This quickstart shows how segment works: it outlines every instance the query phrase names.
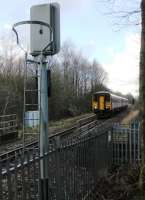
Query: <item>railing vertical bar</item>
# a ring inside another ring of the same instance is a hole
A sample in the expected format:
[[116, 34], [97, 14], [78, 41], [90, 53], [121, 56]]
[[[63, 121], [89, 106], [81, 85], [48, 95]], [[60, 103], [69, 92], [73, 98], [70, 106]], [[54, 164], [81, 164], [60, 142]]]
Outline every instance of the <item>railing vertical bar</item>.
[[140, 124], [138, 122], [138, 126], [136, 127], [138, 127], [137, 131], [138, 141], [138, 162], [140, 162], [140, 145], [141, 147], [140, 143], [141, 145], [140, 136]]
[[76, 143], [76, 137], [74, 140], [74, 146], [75, 144], [76, 148], [73, 147], [75, 154], [75, 158], [76, 162], [75, 160], [74, 171], [74, 183], [73, 181], [74, 187], [74, 199], [77, 199], [77, 191], [76, 193], [77, 189], [76, 190], [77, 186], [76, 180], [77, 174], [77, 170], [79, 162], [79, 160], [77, 159], [79, 159], [77, 155], [78, 155], [79, 143]]
[[37, 199], [37, 196], [38, 192], [36, 188], [38, 187], [36, 186], [38, 183], [35, 177], [36, 175], [36, 165], [35, 156], [36, 152], [34, 151], [36, 151], [34, 147], [32, 155], [33, 159], [33, 178], [34, 192], [34, 199]]
[[124, 163], [126, 163], [126, 156], [127, 152], [126, 147], [126, 141], [127, 129], [123, 137], [123, 142], [124, 148], [123, 152], [124, 156]]
[[116, 146], [115, 151], [116, 157], [115, 155], [116, 160], [115, 158], [116, 162], [115, 164], [118, 164], [118, 135], [117, 126], [115, 129], [115, 133], [114, 131], [115, 135], [115, 146]]
[[62, 150], [63, 156], [63, 177], [62, 175], [63, 179], [63, 187], [62, 185], [63, 189], [63, 193], [62, 198], [65, 199], [66, 199], [66, 162], [65, 164], [66, 160], [66, 157], [64, 147], [65, 149], [67, 145], [65, 141], [64, 140], [63, 147], [63, 152]]
[[[72, 170], [72, 199], [76, 198], [75, 197], [74, 190], [75, 192], [75, 185], [74, 181], [75, 179], [74, 178], [75, 174], [74, 176], [75, 172], [76, 162], [76, 152], [74, 148], [74, 141], [72, 137], [72, 153], [74, 156], [74, 158]], [[76, 147], [77, 149], [77, 144]]]
[[128, 159], [128, 129], [125, 136], [125, 163], [127, 163]]
[[133, 135], [134, 143], [133, 141], [134, 147], [134, 162], [133, 162], [135, 165], [136, 157], [136, 136], [135, 127], [135, 123], [133, 123], [132, 126]]
[[81, 165], [80, 168], [82, 169], [82, 173], [84, 181], [83, 179], [83, 181], [81, 185], [80, 183], [81, 188], [80, 186], [81, 196], [80, 194], [81, 197], [79, 198], [83, 199], [84, 192], [83, 187], [84, 185], [85, 187], [86, 181], [86, 177], [84, 171], [85, 173], [85, 165], [84, 161], [85, 157], [85, 144], [83, 140], [81, 140], [81, 149], [80, 153], [81, 163], [80, 161]]
[[55, 160], [55, 172], [56, 188], [56, 199], [60, 199], [59, 198], [61, 199], [61, 194], [60, 189], [61, 185], [60, 183], [61, 169], [61, 165], [60, 161], [61, 157], [60, 144], [60, 138], [58, 137], [56, 137], [55, 144], [55, 156], [54, 154]]
[[112, 126], [111, 135], [111, 150], [110, 148], [111, 152], [111, 156], [112, 156], [110, 160], [112, 165], [112, 163], [116, 163], [114, 161], [115, 154], [114, 153], [115, 148], [114, 145], [114, 141], [113, 130], [114, 128]]
[[126, 141], [127, 129], [124, 135], [124, 141], [123, 139], [124, 143], [124, 163], [126, 163], [126, 153], [127, 155], [126, 146]]
[[70, 141], [67, 137], [68, 144], [67, 145], [66, 158], [66, 162], [68, 162], [68, 164], [66, 168], [66, 178], [67, 176], [66, 181], [66, 190], [67, 198], [69, 199], [70, 198], [70, 194], [69, 181], [70, 168], [71, 166], [70, 165], [71, 159], [69, 155], [70, 149]]
[[112, 163], [115, 163], [115, 158], [114, 160], [115, 156], [115, 151], [114, 140], [114, 136], [113, 131], [114, 133], [114, 126], [112, 129], [111, 141], [112, 140], [111, 142], [112, 146], [112, 150], [111, 148], [112, 152]]
[[[82, 188], [83, 193], [82, 191], [82, 196], [83, 194], [82, 198], [87, 192], [88, 194], [89, 186], [89, 176], [88, 161], [90, 165], [91, 168], [91, 154], [89, 157], [86, 152], [87, 152], [87, 150], [86, 146], [88, 146], [88, 148], [92, 147], [88, 144], [90, 144], [90, 140], [89, 139], [88, 143], [87, 145], [85, 140], [83, 143], [83, 163], [84, 173], [86, 178], [85, 183], [86, 190], [85, 192], [83, 188], [85, 187]], [[89, 159], [90, 157], [90, 161]]]
[[120, 152], [121, 158], [121, 163], [125, 162], [124, 161], [123, 154], [123, 137], [125, 130], [123, 129], [121, 133], [121, 138], [120, 136], [121, 144], [121, 154]]
[[118, 133], [119, 129], [117, 129], [117, 164], [119, 165], [120, 164], [120, 160], [119, 149], [119, 131]]
[[135, 159], [137, 163], [138, 161], [138, 140], [137, 127], [137, 123], [135, 123], [135, 135], [136, 145], [135, 143], [136, 150], [136, 154]]
[[114, 140], [113, 144], [114, 142], [114, 148], [115, 146], [114, 151], [114, 156], [115, 154], [114, 159], [116, 165], [117, 163], [117, 134], [116, 129], [113, 129], [113, 139], [114, 137], [113, 141]]
[[118, 130], [116, 128], [116, 164], [118, 164], [118, 159], [119, 161], [118, 154]]
[[81, 182], [81, 188], [80, 189], [81, 193], [80, 197], [81, 195], [81, 199], [83, 199], [84, 194], [83, 187], [84, 186], [86, 193], [87, 191], [87, 177], [88, 179], [87, 175], [86, 168], [85, 164], [88, 164], [86, 163], [85, 162], [85, 141], [83, 140], [81, 144], [82, 144], [81, 151], [80, 152], [81, 162], [81, 166], [80, 166], [82, 170], [82, 173], [84, 177], [84, 180], [82, 184]]
[[[118, 134], [118, 165], [122, 164], [121, 163], [121, 153], [120, 155], [121, 150], [120, 139], [120, 131]], [[121, 130], [122, 132], [122, 129]]]
[[11, 179], [10, 166], [10, 161], [8, 158], [6, 163], [7, 175], [7, 179], [8, 193], [8, 200], [11, 200], [12, 198], [12, 192], [13, 184], [11, 183]]
[[72, 157], [73, 158], [72, 161], [70, 159], [70, 174], [69, 172], [70, 176], [69, 186], [70, 188], [70, 199], [72, 199], [73, 184], [73, 170], [75, 162], [75, 157], [74, 157], [72, 145], [73, 145], [72, 140], [71, 138], [70, 142], [70, 146], [71, 144], [70, 149], [70, 153], [69, 157]]
[[63, 162], [64, 167], [63, 174], [64, 179], [63, 186], [63, 191], [64, 189], [63, 193], [64, 191], [63, 198], [66, 199], [67, 199], [66, 192], [66, 177], [67, 179], [66, 175], [66, 171], [67, 169], [66, 164], [67, 166], [66, 159], [66, 155], [67, 143], [67, 139], [64, 143], [63, 155], [64, 161], [63, 160], [64, 164]]
[[[86, 182], [87, 188], [87, 192], [88, 194], [91, 189], [92, 189], [91, 186], [92, 181], [93, 181], [95, 180], [95, 176], [94, 173], [91, 173], [91, 170], [93, 170], [93, 165], [92, 167], [93, 163], [93, 154], [92, 149], [94, 145], [94, 142], [95, 138], [93, 139], [89, 139], [88, 143], [88, 147], [91, 148], [90, 154], [91, 154], [90, 156], [88, 155], [84, 156], [87, 158], [87, 163], [84, 165], [86, 165], [86, 169], [87, 177], [88, 177]], [[85, 145], [87, 145], [87, 139], [85, 142]], [[90, 163], [90, 169], [89, 169], [88, 165], [89, 167], [89, 161]], [[86, 153], [87, 155], [87, 150], [85, 151]], [[90, 158], [90, 162], [88, 159]], [[92, 179], [93, 176], [93, 180]], [[101, 140], [101, 137], [100, 138]]]
[[93, 164], [92, 169], [93, 167], [93, 173], [94, 183], [96, 181], [96, 177], [95, 168], [95, 158], [97, 157], [96, 153], [95, 148], [97, 148], [96, 139], [96, 137], [93, 142], [94, 142], [93, 147], [93, 151], [92, 155], [93, 153], [92, 157], [93, 156], [92, 160]]
[[28, 175], [27, 180], [27, 187], [26, 185], [27, 189], [27, 195], [28, 199], [31, 199], [31, 188], [32, 190], [31, 186], [32, 188], [31, 183], [32, 180], [31, 175], [30, 168], [32, 168], [32, 165], [31, 167], [32, 164], [30, 166], [30, 154], [32, 154], [32, 150], [30, 149], [31, 150], [28, 149], [26, 153], [27, 165], [27, 177]]
[[[97, 181], [97, 176], [96, 172], [97, 170], [96, 165], [97, 151], [96, 150], [98, 146], [97, 143], [97, 138], [95, 138], [94, 143], [94, 147], [93, 160], [93, 164], [94, 168], [93, 171], [94, 179], [94, 183]], [[89, 194], [89, 198], [90, 200], [90, 196]], [[111, 150], [112, 150], [112, 149], [111, 148]], [[96, 184], [94, 184], [94, 185], [95, 185]]]
[[[78, 163], [76, 171], [76, 179], [75, 183], [77, 184], [78, 188], [76, 186], [76, 194], [78, 189], [79, 192], [80, 194], [81, 189], [81, 185], [77, 183], [77, 177], [79, 177], [79, 171], [81, 167], [82, 163], [83, 159], [82, 161], [83, 153], [82, 143], [80, 143], [78, 149], [77, 153], [77, 157]], [[81, 157], [81, 153], [82, 151], [82, 155]], [[78, 197], [78, 194], [77, 195]]]
[[17, 154], [15, 151], [15, 162], [14, 166], [15, 168], [14, 177], [15, 191], [15, 200], [19, 199], [18, 198], [18, 193], [17, 192], [18, 188], [18, 184], [17, 177], [18, 179], [17, 174]]
[[65, 167], [65, 199], [69, 199], [69, 191], [67, 190], [68, 182], [68, 169], [69, 171], [68, 167], [69, 169], [69, 164], [68, 151], [69, 149], [68, 144], [68, 140], [66, 140], [66, 145], [65, 158], [65, 164], [66, 162]]
[[3, 200], [3, 183], [2, 185], [3, 180], [2, 171], [2, 163], [0, 159], [0, 200]]
[[116, 159], [115, 161], [116, 154], [116, 150], [115, 152], [116, 146], [116, 141], [115, 143], [116, 138], [115, 140], [114, 130], [115, 131], [113, 126], [112, 131], [112, 149], [113, 155], [112, 153], [113, 157], [112, 161], [115, 165], [116, 163]]
[[22, 156], [20, 156], [21, 167], [21, 171], [22, 177], [21, 175], [22, 187], [22, 200], [26, 200], [26, 193], [25, 180], [25, 168], [24, 164], [25, 158], [25, 154], [22, 154]]
[[130, 165], [132, 162], [132, 136], [131, 125], [130, 125], [129, 138], [129, 142], [130, 156]]

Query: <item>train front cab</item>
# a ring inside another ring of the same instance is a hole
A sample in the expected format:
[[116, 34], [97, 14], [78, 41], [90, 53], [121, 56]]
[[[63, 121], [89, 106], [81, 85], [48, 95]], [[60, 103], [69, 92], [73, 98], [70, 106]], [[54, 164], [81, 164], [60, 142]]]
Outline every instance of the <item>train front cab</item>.
[[110, 94], [108, 93], [95, 93], [93, 96], [92, 102], [93, 112], [100, 118], [109, 117], [111, 114], [111, 107]]

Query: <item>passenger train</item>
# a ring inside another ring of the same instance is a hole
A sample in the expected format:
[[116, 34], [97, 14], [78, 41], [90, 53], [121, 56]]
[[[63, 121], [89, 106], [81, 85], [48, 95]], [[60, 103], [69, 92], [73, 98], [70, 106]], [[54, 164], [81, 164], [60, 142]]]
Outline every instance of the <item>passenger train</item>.
[[117, 95], [115, 95], [109, 92], [104, 91], [100, 91], [95, 93], [94, 93], [92, 97], [92, 109], [94, 113], [98, 115], [98, 117], [108, 117], [112, 115], [112, 114], [123, 110], [127, 108], [128, 106], [128, 99], [125, 98]]

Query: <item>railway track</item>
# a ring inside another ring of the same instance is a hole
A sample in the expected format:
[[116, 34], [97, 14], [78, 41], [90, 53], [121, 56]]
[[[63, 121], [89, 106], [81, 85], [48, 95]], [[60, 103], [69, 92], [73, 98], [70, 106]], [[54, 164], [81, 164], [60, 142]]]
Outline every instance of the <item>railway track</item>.
[[[78, 120], [76, 124], [70, 128], [67, 129], [50, 135], [49, 138], [50, 146], [57, 145], [58, 140], [62, 140], [66, 141], [68, 137], [69, 139], [78, 136], [83, 136], [89, 133], [89, 131], [96, 127], [97, 126], [99, 130], [104, 129], [106, 130], [108, 126], [109, 124], [109, 126], [113, 123], [117, 121], [121, 120], [122, 117], [124, 117], [124, 114], [122, 113], [118, 115], [110, 119], [111, 118], [107, 119], [97, 120], [96, 115], [93, 114], [92, 116], [88, 117]], [[1, 154], [0, 157], [0, 161], [5, 162], [8, 160], [10, 160], [8, 161], [14, 160], [15, 157], [19, 157], [21, 154], [31, 150], [31, 149], [38, 148], [38, 139], [35, 138], [34, 140], [25, 144], [25, 149], [23, 145], [24, 144], [19, 144], [19, 146], [15, 148], [14, 149]]]
[[[15, 191], [15, 194], [18, 194], [23, 195], [24, 188], [29, 194], [39, 194], [34, 190], [38, 187], [40, 160], [49, 155], [48, 159], [49, 172], [50, 188], [57, 188], [58, 185], [63, 186], [59, 181], [62, 177], [68, 177], [64, 179], [73, 185], [79, 181], [80, 181], [80, 185], [84, 180], [84, 175], [86, 175], [85, 180], [89, 180], [89, 171], [83, 170], [88, 168], [93, 169], [92, 165], [94, 162], [94, 158], [96, 159], [100, 158], [100, 155], [105, 155], [108, 160], [108, 153], [107, 156], [104, 150], [109, 148], [108, 144], [107, 144], [109, 132], [112, 128], [111, 124], [124, 117], [120, 115], [111, 119], [99, 120], [99, 121], [94, 117], [86, 119], [80, 120], [72, 127], [64, 131], [57, 132], [49, 137], [50, 146], [49, 151], [45, 155], [41, 156], [39, 154], [38, 141], [33, 142], [26, 147], [24, 152], [22, 147], [9, 152], [1, 157], [0, 162], [0, 191], [2, 191], [1, 196], [3, 195], [3, 199], [8, 199], [7, 197]], [[61, 172], [64, 175], [60, 174], [59, 167], [63, 167]], [[92, 161], [91, 155], [92, 149], [94, 157]], [[101, 148], [97, 150], [96, 148], [100, 146]], [[29, 189], [28, 187], [31, 187], [31, 193]], [[92, 173], [90, 173], [90, 177], [92, 177]], [[55, 190], [52, 190], [55, 195]], [[102, 162], [103, 166], [104, 166], [104, 161]], [[64, 186], [64, 191], [66, 189]], [[94, 165], [95, 167], [98, 165]], [[72, 174], [69, 172], [73, 172]], [[91, 183], [92, 186], [92, 180]]]
[[[76, 124], [70, 128], [67, 129], [50, 135], [49, 137], [50, 143], [50, 145], [52, 141], [59, 137], [59, 139], [66, 139], [68, 137], [76, 135], [76, 131], [79, 134], [86, 129], [86, 130], [92, 128], [97, 125], [96, 115], [92, 115], [92, 116], [78, 120]], [[14, 159], [15, 157], [20, 155], [24, 152], [24, 148], [25, 148], [25, 151], [32, 148], [37, 148], [38, 146], [38, 138], [37, 140], [35, 136], [33, 139], [33, 142], [31, 138], [31, 141], [26, 143], [24, 147], [23, 145], [23, 143], [19, 143], [18, 146], [17, 146], [13, 149], [1, 154], [0, 156], [0, 160], [4, 162], [8, 160]]]

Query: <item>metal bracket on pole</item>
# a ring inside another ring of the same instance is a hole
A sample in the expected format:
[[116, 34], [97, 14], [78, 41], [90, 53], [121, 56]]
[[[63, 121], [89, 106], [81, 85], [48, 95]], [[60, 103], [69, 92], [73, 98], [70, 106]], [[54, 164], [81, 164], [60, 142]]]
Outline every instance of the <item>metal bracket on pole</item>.
[[54, 37], [53, 30], [51, 26], [47, 23], [40, 21], [35, 21], [29, 20], [27, 21], [22, 21], [14, 24], [12, 28], [12, 29], [14, 32], [16, 36], [16, 40], [18, 45], [19, 45], [22, 50], [26, 52], [26, 51], [20, 44], [18, 33], [16, 29], [16, 27], [23, 25], [27, 25], [28, 24], [33, 25], [31, 24], [37, 25], [41, 25], [47, 27], [50, 32], [50, 40], [46, 45], [46, 47], [45, 45], [41, 51], [41, 54], [45, 53], [45, 51], [48, 47], [52, 45], [53, 47]]

